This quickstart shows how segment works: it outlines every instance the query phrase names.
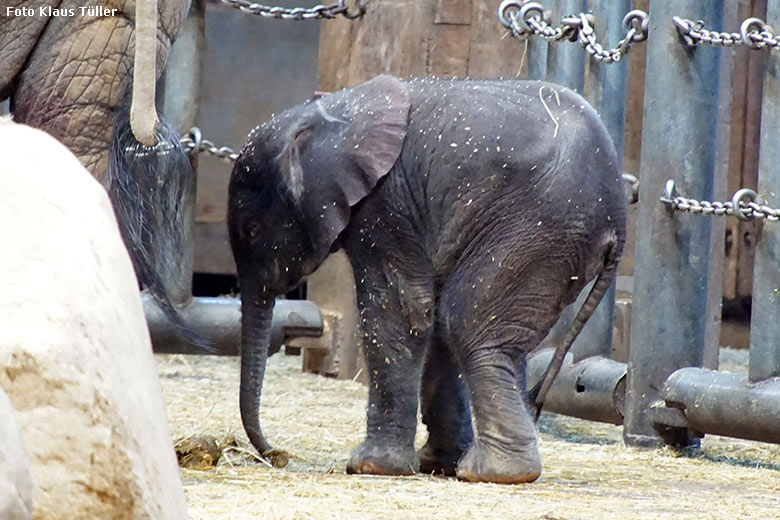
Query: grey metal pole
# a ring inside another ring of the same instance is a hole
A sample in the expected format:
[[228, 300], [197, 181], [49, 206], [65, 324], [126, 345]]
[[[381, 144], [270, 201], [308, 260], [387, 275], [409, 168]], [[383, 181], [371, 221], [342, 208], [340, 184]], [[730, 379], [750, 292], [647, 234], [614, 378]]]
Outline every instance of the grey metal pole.
[[716, 139], [720, 58], [718, 49], [707, 46], [688, 48], [681, 42], [671, 18], [676, 15], [695, 20], [704, 20], [709, 28], [721, 31], [724, 0], [650, 0], [651, 40], [648, 44], [643, 122], [639, 220], [643, 230], [637, 234], [631, 339], [624, 438], [628, 445], [653, 446], [661, 443], [653, 428], [650, 405], [658, 399], [659, 390], [668, 376], [679, 368], [702, 365], [705, 339], [708, 261], [711, 233], [711, 218], [686, 214], [670, 214], [659, 200], [667, 179], [674, 179], [681, 191], [693, 198], [711, 200]]
[[[241, 320], [241, 299], [230, 297], [197, 297], [181, 311], [187, 324], [192, 330], [213, 342], [213, 350], [209, 352], [182, 339], [180, 335], [149, 295], [142, 295], [143, 306], [153, 345], [154, 351], [158, 353], [168, 353], [238, 355], [240, 350]], [[286, 339], [311, 336], [320, 336], [323, 331], [323, 319], [318, 307], [314, 302], [306, 300], [290, 300], [278, 299], [273, 310], [270, 352], [277, 352]]]
[[[544, 410], [589, 420], [621, 425], [623, 421], [625, 402], [626, 364], [617, 362], [597, 356], [575, 363], [571, 354], [567, 354], [562, 368], [548, 394], [544, 404]], [[531, 388], [543, 377], [552, 358], [554, 349], [535, 350], [527, 359], [527, 388]]]
[[[532, 80], [545, 80], [547, 76], [548, 42], [537, 36], [529, 36], [526, 42], [526, 58], [528, 61], [526, 78]], [[549, 9], [550, 0], [543, 0], [538, 2], [544, 6], [545, 10]]]
[[[198, 118], [203, 50], [205, 45], [205, 9], [204, 0], [193, 0], [188, 17], [183, 23], [175, 43], [172, 47], [163, 79], [164, 87], [162, 91], [161, 110], [174, 127], [181, 133], [198, 124]], [[170, 284], [171, 299], [177, 306], [191, 302], [194, 253], [194, 241], [196, 190], [195, 176], [192, 185], [187, 187], [188, 195], [184, 200], [185, 210], [191, 215], [181, 232], [182, 240], [181, 257], [177, 263], [179, 271], [172, 273], [173, 279]], [[197, 174], [197, 159], [191, 163]]]
[[[547, 80], [567, 87], [580, 93], [584, 91], [585, 59], [585, 54], [579, 44], [563, 41], [548, 45], [547, 68]], [[553, 11], [553, 23], [558, 24], [562, 16], [587, 12], [588, 0], [561, 0], [556, 2]]]
[[[605, 64], [590, 57], [589, 72], [585, 97], [595, 107], [613, 140], [618, 157], [622, 164], [624, 136], [628, 64], [626, 60], [611, 64]], [[607, 358], [611, 357], [615, 292], [614, 282], [594, 313], [581, 332], [572, 348], [575, 361], [592, 356], [601, 355]], [[622, 25], [623, 18], [631, 9], [631, 0], [593, 0], [593, 13], [596, 19], [596, 32], [599, 40], [611, 46], [624, 36]]]
[[670, 407], [653, 407], [653, 415], [661, 424], [671, 426], [676, 431], [694, 431], [780, 444], [780, 379], [774, 378], [755, 384], [749, 384], [746, 375], [714, 371], [688, 367], [675, 372], [665, 382], [661, 395], [667, 403], [675, 403]]
[[[764, 222], [756, 245], [750, 338], [749, 380], [756, 382], [780, 375], [780, 289], [780, 222]], [[768, 58], [764, 80], [761, 125], [761, 142], [759, 166], [758, 195], [771, 207], [778, 207], [780, 203], [780, 148], [776, 146], [777, 137], [780, 133], [780, 56], [773, 51]], [[780, 26], [780, 0], [769, 0], [767, 7], [768, 23], [775, 27]]]

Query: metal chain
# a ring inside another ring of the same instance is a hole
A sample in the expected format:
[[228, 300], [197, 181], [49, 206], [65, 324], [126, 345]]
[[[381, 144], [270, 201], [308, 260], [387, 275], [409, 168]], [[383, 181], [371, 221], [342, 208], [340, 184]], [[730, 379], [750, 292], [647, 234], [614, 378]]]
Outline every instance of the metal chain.
[[[232, 149], [226, 146], [218, 147], [212, 142], [203, 138], [199, 127], [194, 127], [189, 130], [181, 137], [180, 142], [183, 148], [188, 155], [192, 155], [196, 153], [206, 152], [219, 158], [227, 162], [235, 162], [239, 154]], [[634, 175], [623, 173], [622, 178], [628, 187], [628, 204], [636, 204], [638, 200], [639, 181]]]
[[667, 180], [663, 196], [659, 200], [667, 205], [669, 212], [679, 211], [690, 212], [696, 214], [721, 216], [726, 215], [732, 215], [742, 220], [765, 219], [771, 221], [780, 221], [780, 209], [775, 209], [757, 202], [758, 196], [755, 191], [744, 188], [737, 191], [729, 202], [720, 202], [700, 201], [679, 196], [673, 180]]
[[209, 140], [203, 139], [199, 127], [193, 127], [180, 139], [180, 143], [189, 156], [197, 153], [206, 152], [227, 162], [235, 162], [239, 154], [232, 149], [225, 146], [219, 147]]
[[627, 33], [614, 49], [606, 49], [597, 41], [594, 29], [595, 19], [591, 13], [581, 13], [577, 15], [563, 17], [559, 27], [552, 26], [549, 15], [541, 4], [524, 0], [502, 0], [498, 10], [498, 17], [501, 24], [508, 29], [515, 38], [524, 39], [531, 35], [535, 35], [549, 41], [560, 41], [566, 39], [573, 42], [578, 41], [588, 54], [606, 64], [618, 62], [627, 55], [633, 43], [646, 40], [648, 36], [649, 16], [646, 12], [639, 10], [630, 11], [623, 19], [623, 29]]
[[766, 48], [775, 49], [780, 48], [780, 37], [776, 36], [772, 27], [759, 18], [748, 18], [741, 24], [739, 33], [719, 32], [705, 29], [703, 21], [694, 21], [678, 17], [673, 17], [673, 21], [681, 37], [688, 46], [696, 46], [699, 42], [715, 46], [736, 46], [745, 45], [753, 49], [762, 49]]
[[267, 18], [294, 20], [327, 19], [332, 19], [339, 15], [351, 20], [362, 17], [365, 13], [367, 1], [357, 0], [354, 10], [350, 10], [346, 0], [339, 0], [332, 4], [324, 5], [320, 4], [311, 8], [303, 8], [299, 7], [291, 8], [264, 5], [246, 0], [220, 0], [220, 2], [240, 10], [244, 12], [261, 16]]

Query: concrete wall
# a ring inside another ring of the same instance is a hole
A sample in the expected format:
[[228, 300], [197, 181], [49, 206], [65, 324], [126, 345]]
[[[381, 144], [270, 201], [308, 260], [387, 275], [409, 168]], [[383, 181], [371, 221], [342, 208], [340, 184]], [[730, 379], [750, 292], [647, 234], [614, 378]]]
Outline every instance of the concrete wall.
[[[199, 123], [204, 138], [235, 149], [241, 149], [250, 130], [274, 113], [307, 100], [316, 89], [320, 22], [267, 19], [244, 13], [221, 4], [208, 3], [206, 13], [206, 41]], [[195, 271], [232, 274], [235, 269], [227, 240], [226, 219], [227, 188], [232, 165], [202, 153], [199, 162], [196, 231]], [[272, 5], [309, 7], [318, 3], [310, 0], [275, 0]]]

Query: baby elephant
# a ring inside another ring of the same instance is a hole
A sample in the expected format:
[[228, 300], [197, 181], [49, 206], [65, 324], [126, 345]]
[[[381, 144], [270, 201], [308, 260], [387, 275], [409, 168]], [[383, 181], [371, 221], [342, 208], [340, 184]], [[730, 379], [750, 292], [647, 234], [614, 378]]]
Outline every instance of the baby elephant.
[[[564, 307], [573, 302], [588, 280], [598, 278], [540, 386], [531, 393], [531, 406], [539, 407], [572, 342], [614, 278], [625, 237], [625, 197], [614, 146], [594, 110], [580, 96], [560, 86], [534, 81], [402, 80], [383, 76], [293, 108], [253, 130], [235, 165], [229, 187], [229, 231], [242, 294], [241, 415], [249, 439], [262, 454], [270, 449], [259, 426], [258, 410], [275, 298], [302, 282], [333, 250], [344, 248], [353, 266], [370, 380], [366, 440], [353, 452], [347, 472], [399, 475], [418, 471], [452, 473], [465, 480], [507, 483], [533, 482], [541, 473], [533, 415], [526, 404], [523, 371], [525, 356], [543, 339]], [[419, 454], [413, 446], [419, 405], [430, 435]]]

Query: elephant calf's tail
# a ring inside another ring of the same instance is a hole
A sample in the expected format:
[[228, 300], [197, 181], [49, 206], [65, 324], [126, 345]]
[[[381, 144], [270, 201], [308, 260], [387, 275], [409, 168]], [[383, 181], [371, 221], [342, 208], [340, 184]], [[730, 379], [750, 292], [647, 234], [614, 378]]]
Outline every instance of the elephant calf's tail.
[[137, 141], [130, 127], [130, 93], [129, 88], [116, 110], [112, 146], [107, 181], [109, 194], [117, 219], [121, 234], [129, 253], [139, 281], [149, 292], [181, 338], [189, 343], [209, 349], [212, 343], [191, 329], [172, 302], [171, 293], [183, 293], [185, 289], [175, 285], [191, 275], [189, 271], [190, 262], [184, 258], [184, 232], [192, 223], [195, 192], [194, 173], [176, 131], [162, 119], [156, 129], [157, 145], [147, 148]]
[[528, 402], [533, 404], [535, 408], [535, 418], [538, 420], [547, 394], [562, 366], [565, 357], [580, 332], [597, 307], [603, 297], [616, 277], [619, 260], [622, 252], [622, 242], [613, 231], [606, 244], [603, 260], [603, 266], [587, 297], [576, 315], [570, 328], [563, 340], [556, 348], [552, 358], [544, 374], [528, 393]]

